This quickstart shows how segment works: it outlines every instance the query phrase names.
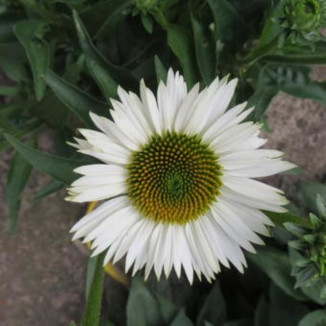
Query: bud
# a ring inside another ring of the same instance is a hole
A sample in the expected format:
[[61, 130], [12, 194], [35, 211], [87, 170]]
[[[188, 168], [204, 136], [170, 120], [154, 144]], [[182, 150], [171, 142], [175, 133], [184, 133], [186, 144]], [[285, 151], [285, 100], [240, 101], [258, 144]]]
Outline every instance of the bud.
[[141, 12], [145, 14], [154, 10], [158, 9], [158, 8], [160, 4], [160, 0], [134, 0], [132, 1], [135, 7]]
[[326, 26], [326, 0], [285, 0], [283, 12], [283, 16], [281, 20], [281, 25], [286, 31], [288, 35], [288, 39], [293, 43], [304, 43], [308, 44], [320, 40], [322, 37], [319, 31], [319, 28]]
[[296, 287], [307, 286], [311, 286], [317, 281], [322, 281], [322, 283], [326, 285], [326, 206], [319, 194], [316, 201], [318, 210], [318, 216], [311, 213], [309, 216], [311, 228], [307, 228], [296, 225], [292, 223], [286, 223], [285, 226], [291, 233], [295, 235], [297, 239], [288, 243], [290, 247], [296, 258], [293, 263], [293, 267], [292, 274], [296, 276]]

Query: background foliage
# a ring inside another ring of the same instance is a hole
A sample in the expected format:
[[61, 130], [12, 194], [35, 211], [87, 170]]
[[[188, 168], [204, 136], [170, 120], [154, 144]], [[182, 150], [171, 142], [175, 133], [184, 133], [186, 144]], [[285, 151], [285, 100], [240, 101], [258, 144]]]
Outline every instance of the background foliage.
[[[17, 1], [13, 0], [0, 3], [0, 70], [11, 82], [5, 86], [0, 86], [0, 95], [5, 96], [5, 103], [0, 105], [0, 151], [13, 146], [16, 150], [12, 158], [6, 186], [6, 200], [9, 211], [8, 223], [10, 231], [16, 230], [19, 213], [20, 198], [34, 167], [54, 179], [35, 195], [35, 201], [59, 190], [77, 178], [72, 169], [89, 161], [72, 150], [66, 144], [75, 134], [76, 127], [93, 127], [89, 114], [90, 110], [110, 118], [109, 99], [116, 98], [118, 85], [137, 93], [140, 79], [144, 78], [149, 86], [155, 89], [160, 80], [165, 80], [167, 68], [171, 67], [183, 73], [189, 89], [198, 81], [203, 89], [217, 76], [229, 74], [240, 79], [233, 105], [248, 99], [248, 106], [256, 106], [250, 120], [260, 121], [268, 128], [264, 119], [264, 114], [272, 98], [280, 91], [296, 96], [326, 102], [326, 84], [310, 80], [310, 65], [326, 63], [326, 43], [319, 29], [325, 25], [325, 3], [321, 0], [292, 1], [252, 0], [192, 0], [188, 1], [174, 0], [31, 0]], [[314, 283], [310, 269], [303, 269], [311, 263], [312, 254], [295, 246], [294, 240], [306, 231], [304, 240], [313, 245], [317, 235], [312, 233], [311, 224], [293, 214], [306, 216], [310, 211], [320, 216], [316, 202], [317, 193], [326, 200], [326, 185], [302, 181], [297, 187], [297, 195], [291, 207], [291, 214], [269, 216], [281, 226], [286, 221], [293, 222], [286, 228], [276, 227], [266, 248], [258, 248], [258, 255], [248, 255], [249, 267], [243, 276], [234, 272], [222, 273], [216, 284], [197, 283], [186, 291], [182, 281], [159, 282], [152, 280], [145, 285], [140, 277], [134, 279], [130, 287], [125, 319], [128, 326], [139, 325], [155, 325], [292, 326], [326, 325], [324, 274], [316, 266]], [[53, 155], [37, 150], [37, 134], [44, 127], [54, 129], [56, 144]], [[98, 261], [90, 261], [87, 293], [93, 293], [92, 285], [99, 287], [94, 270]], [[103, 305], [101, 323], [107, 326], [114, 316], [105, 316], [110, 308]], [[178, 288], [181, 294], [177, 299], [174, 287]], [[316, 258], [324, 257], [318, 248]], [[89, 325], [87, 319], [84, 315], [83, 325]], [[293, 247], [287, 249], [290, 239]], [[306, 26], [297, 21], [306, 21]]]

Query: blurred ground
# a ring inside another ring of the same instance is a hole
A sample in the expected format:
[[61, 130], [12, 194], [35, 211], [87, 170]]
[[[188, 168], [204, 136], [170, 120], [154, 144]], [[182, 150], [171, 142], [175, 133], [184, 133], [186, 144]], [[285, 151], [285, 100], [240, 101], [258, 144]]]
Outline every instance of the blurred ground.
[[[70, 240], [69, 230], [73, 223], [83, 213], [83, 207], [78, 205], [71, 205], [63, 200], [64, 192], [57, 193], [31, 206], [30, 201], [33, 194], [48, 180], [38, 173], [33, 173], [27, 190], [24, 194], [18, 233], [12, 237], [5, 233], [6, 220], [6, 212], [3, 201], [3, 193], [4, 173], [8, 170], [7, 163], [10, 152], [0, 154], [0, 284], [0, 326], [55, 326], [68, 325], [70, 320], [77, 320], [83, 308], [86, 258]], [[286, 153], [285, 158], [293, 162], [306, 171], [306, 175], [298, 176], [284, 175], [274, 178], [269, 181], [291, 193], [293, 189], [293, 183], [300, 178], [315, 180], [325, 180], [326, 174], [326, 110], [325, 106], [313, 101], [294, 98], [280, 93], [273, 101], [268, 111], [268, 123], [273, 133], [265, 134], [268, 139], [267, 147], [280, 149]], [[326, 71], [323, 67], [314, 72], [314, 78], [326, 80]], [[51, 143], [46, 133], [41, 140], [42, 146], [50, 147]]]

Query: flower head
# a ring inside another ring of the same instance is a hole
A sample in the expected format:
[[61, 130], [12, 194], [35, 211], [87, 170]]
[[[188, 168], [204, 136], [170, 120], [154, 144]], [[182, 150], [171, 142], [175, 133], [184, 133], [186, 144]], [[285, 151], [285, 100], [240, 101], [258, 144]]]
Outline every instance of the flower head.
[[313, 41], [317, 41], [322, 37], [318, 29], [322, 27], [326, 26], [326, 0], [286, 0], [284, 6], [284, 14], [282, 26], [288, 30], [290, 40], [294, 43], [298, 41], [305, 43]]
[[280, 160], [282, 153], [275, 150], [257, 149], [265, 143], [259, 136], [261, 125], [251, 122], [243, 122], [253, 109], [245, 110], [246, 102], [228, 109], [238, 80], [217, 79], [208, 87], [200, 92], [198, 83], [188, 93], [184, 78], [170, 69], [166, 84], [160, 82], [156, 97], [141, 81], [139, 97], [120, 88], [118, 92], [120, 101], [112, 100], [112, 121], [91, 113], [91, 117], [100, 131], [80, 130], [85, 139], [76, 139], [75, 147], [81, 152], [99, 159], [102, 163], [79, 167], [75, 171], [83, 176], [74, 182], [69, 189], [69, 200], [77, 202], [106, 200], [103, 204], [76, 223], [72, 229], [74, 239], [83, 238], [85, 242], [92, 240], [93, 256], [107, 249], [105, 263], [126, 257], [126, 271], [133, 267], [133, 273], [145, 266], [145, 278], [153, 268], [158, 278], [164, 270], [167, 277], [173, 268], [179, 277], [182, 269], [191, 283], [195, 272], [199, 278], [203, 275], [209, 280], [213, 279], [223, 266], [230, 267], [230, 263], [242, 272], [246, 262], [242, 249], [254, 252], [253, 244], [264, 244], [257, 234], [268, 235], [267, 226], [273, 224], [261, 210], [282, 212], [286, 210], [281, 206], [288, 203], [280, 190], [252, 179], [267, 176], [293, 168], [292, 164]]
[[289, 243], [290, 249], [297, 251], [291, 255], [295, 258], [293, 262], [294, 267], [292, 272], [297, 278], [296, 287], [305, 286], [310, 286], [319, 281], [322, 286], [324, 299], [326, 296], [326, 207], [320, 195], [318, 196], [316, 201], [318, 212], [318, 216], [312, 213], [309, 214], [311, 228], [303, 227], [290, 223], [286, 223], [286, 228], [298, 238], [290, 242]]

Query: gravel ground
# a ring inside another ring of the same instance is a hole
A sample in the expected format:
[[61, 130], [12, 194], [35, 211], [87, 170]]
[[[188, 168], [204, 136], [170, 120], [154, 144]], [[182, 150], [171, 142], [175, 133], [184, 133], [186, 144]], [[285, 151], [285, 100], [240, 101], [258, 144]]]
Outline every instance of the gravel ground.
[[[38, 173], [34, 172], [30, 180], [28, 188], [23, 196], [21, 214], [18, 233], [13, 236], [6, 234], [6, 211], [3, 201], [3, 192], [4, 174], [7, 170], [7, 164], [10, 152], [0, 153], [0, 227], [0, 306], [1, 326], [53, 326], [68, 325], [70, 320], [78, 320], [84, 304], [84, 292], [86, 257], [70, 240], [69, 230], [74, 222], [83, 212], [83, 206], [69, 204], [63, 200], [64, 191], [50, 196], [31, 206], [30, 201], [34, 193], [47, 182], [47, 178]], [[268, 122], [272, 132], [264, 135], [269, 139], [267, 147], [280, 149], [286, 153], [285, 158], [293, 162], [306, 171], [303, 176], [284, 175], [270, 179], [270, 183], [280, 186], [289, 192], [293, 192], [293, 185], [295, 181], [301, 178], [312, 180], [325, 180], [326, 172], [326, 113], [325, 106], [310, 100], [302, 100], [280, 93], [273, 101], [272, 106], [268, 111]], [[51, 138], [45, 132], [43, 136], [43, 148], [51, 149]], [[321, 79], [326, 69], [320, 69], [313, 74], [315, 78]]]

